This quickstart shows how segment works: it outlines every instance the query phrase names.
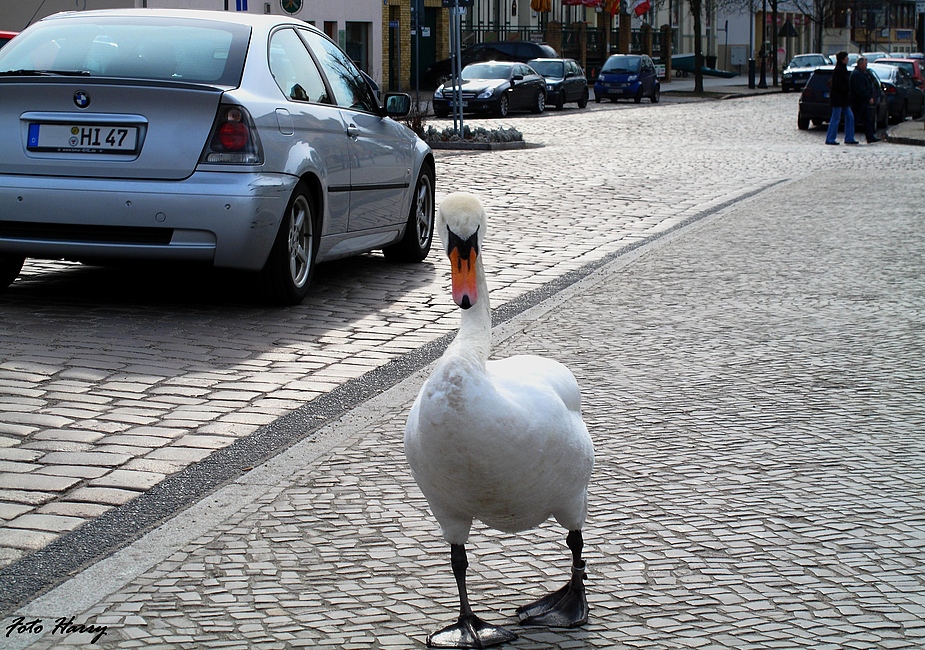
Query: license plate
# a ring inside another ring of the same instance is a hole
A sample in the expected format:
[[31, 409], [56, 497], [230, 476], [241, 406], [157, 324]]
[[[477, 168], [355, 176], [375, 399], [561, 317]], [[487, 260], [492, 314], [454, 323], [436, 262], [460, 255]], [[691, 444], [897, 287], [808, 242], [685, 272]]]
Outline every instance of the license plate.
[[34, 151], [97, 154], [105, 153], [122, 154], [136, 154], [138, 142], [138, 127], [123, 125], [63, 124], [29, 123], [27, 150]]
[[[462, 106], [465, 108], [469, 106], [468, 101], [463, 100], [465, 101], [462, 101]], [[455, 102], [451, 101], [449, 103], [449, 107], [452, 108], [455, 106]]]

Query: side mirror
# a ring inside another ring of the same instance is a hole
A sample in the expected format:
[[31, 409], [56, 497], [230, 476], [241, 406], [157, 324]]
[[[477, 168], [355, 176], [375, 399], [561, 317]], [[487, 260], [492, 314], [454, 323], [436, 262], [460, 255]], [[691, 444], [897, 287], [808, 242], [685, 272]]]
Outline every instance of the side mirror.
[[411, 112], [411, 99], [410, 95], [403, 93], [386, 93], [384, 105], [386, 115], [390, 117], [405, 117]]
[[523, 80], [524, 76], [520, 74], [516, 74], [512, 76], [512, 81], [518, 81]]

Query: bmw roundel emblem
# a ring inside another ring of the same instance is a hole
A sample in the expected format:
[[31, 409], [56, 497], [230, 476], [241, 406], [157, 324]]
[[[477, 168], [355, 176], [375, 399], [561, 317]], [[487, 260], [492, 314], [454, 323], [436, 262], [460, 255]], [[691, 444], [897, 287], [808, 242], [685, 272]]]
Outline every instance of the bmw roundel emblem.
[[75, 92], [74, 97], [74, 101], [75, 105], [79, 108], [87, 108], [90, 104], [90, 97], [88, 93], [82, 90]]

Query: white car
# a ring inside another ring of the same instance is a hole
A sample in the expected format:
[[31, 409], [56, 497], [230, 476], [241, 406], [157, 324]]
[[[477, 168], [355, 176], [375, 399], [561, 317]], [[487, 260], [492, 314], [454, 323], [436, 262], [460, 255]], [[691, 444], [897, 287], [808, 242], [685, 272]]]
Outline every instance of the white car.
[[102, 262], [125, 259], [199, 262], [262, 273], [267, 288], [277, 303], [296, 304], [306, 296], [314, 267], [318, 262], [378, 249], [395, 261], [421, 261], [431, 248], [434, 211], [434, 161], [430, 148], [405, 126], [390, 118], [408, 115], [411, 100], [407, 94], [386, 94], [381, 105], [363, 74], [329, 38], [307, 23], [287, 17], [229, 12], [131, 9], [61, 13], [31, 25], [0, 51], [0, 153], [0, 289], [14, 282], [26, 257]]
[[795, 56], [783, 70], [781, 78], [781, 87], [783, 92], [788, 92], [791, 90], [799, 90], [805, 86], [809, 78], [815, 69], [821, 66], [830, 65], [831, 61], [825, 55], [810, 53]]

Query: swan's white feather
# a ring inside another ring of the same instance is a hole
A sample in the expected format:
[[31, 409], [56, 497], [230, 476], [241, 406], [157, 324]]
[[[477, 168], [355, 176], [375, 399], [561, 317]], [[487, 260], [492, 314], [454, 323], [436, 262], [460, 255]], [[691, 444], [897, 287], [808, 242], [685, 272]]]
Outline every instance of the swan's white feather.
[[[573, 374], [561, 363], [544, 357], [525, 355], [490, 361], [485, 360], [490, 344], [490, 307], [479, 256], [480, 301], [464, 313], [459, 335], [440, 359], [418, 395], [410, 413], [405, 432], [405, 451], [414, 477], [441, 526], [444, 538], [451, 544], [465, 544], [473, 518], [504, 532], [517, 532], [537, 526], [551, 516], [569, 531], [581, 529], [587, 513], [587, 488], [593, 466], [593, 444], [581, 416], [581, 394]], [[451, 195], [442, 205], [438, 226], [469, 236], [484, 234], [485, 215], [480, 203], [466, 195]]]

